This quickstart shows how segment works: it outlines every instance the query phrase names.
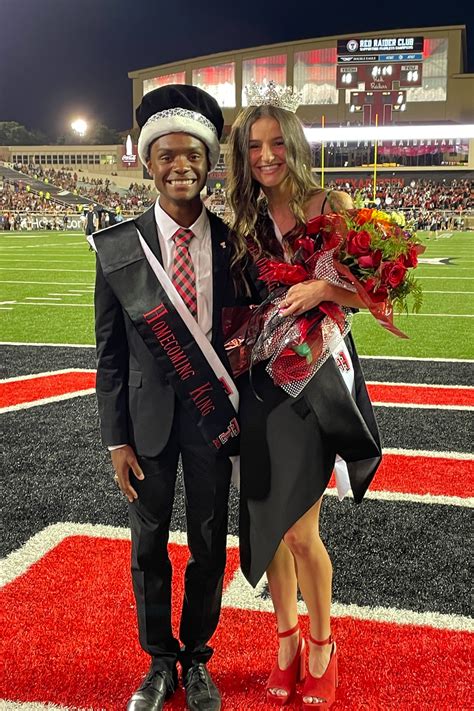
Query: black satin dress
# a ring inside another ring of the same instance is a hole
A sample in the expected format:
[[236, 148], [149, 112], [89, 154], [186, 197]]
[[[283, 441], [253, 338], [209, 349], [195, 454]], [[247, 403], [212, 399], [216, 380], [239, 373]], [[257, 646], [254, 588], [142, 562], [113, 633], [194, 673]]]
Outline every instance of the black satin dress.
[[[378, 428], [353, 340], [350, 333], [345, 340], [354, 367], [354, 398], [350, 393], [332, 356], [328, 358], [298, 397], [294, 398], [273, 383], [262, 363], [253, 369], [251, 383], [248, 373], [236, 379], [240, 394], [241, 449], [240, 508], [239, 531], [241, 568], [250, 585], [256, 586], [270, 563], [286, 531], [321, 498], [329, 482], [337, 453], [346, 461], [354, 500], [360, 503], [381, 461], [381, 446]], [[260, 299], [266, 295], [258, 288]]]

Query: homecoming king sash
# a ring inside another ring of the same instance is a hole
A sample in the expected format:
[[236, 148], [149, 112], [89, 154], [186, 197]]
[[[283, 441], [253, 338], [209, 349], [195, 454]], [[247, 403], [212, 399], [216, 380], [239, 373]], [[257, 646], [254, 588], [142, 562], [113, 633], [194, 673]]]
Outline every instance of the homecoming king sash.
[[237, 420], [238, 392], [236, 387], [212, 346], [182, 300], [162, 266], [149, 247], [132, 220], [92, 235], [89, 241], [97, 253], [106, 280], [137, 330], [180, 400], [192, 416], [204, 439], [211, 448], [224, 454], [234, 454], [235, 440], [239, 434], [239, 425]]

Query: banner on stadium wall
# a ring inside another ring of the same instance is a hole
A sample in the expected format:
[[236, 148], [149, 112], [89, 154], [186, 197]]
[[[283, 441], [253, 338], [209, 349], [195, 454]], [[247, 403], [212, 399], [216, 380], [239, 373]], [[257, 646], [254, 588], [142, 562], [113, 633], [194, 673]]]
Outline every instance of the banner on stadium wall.
[[56, 215], [24, 213], [20, 215], [20, 229], [28, 231], [44, 230], [61, 231], [84, 231], [84, 221], [81, 215], [67, 215], [67, 221], [65, 221], [63, 215]]
[[132, 140], [130, 135], [128, 135], [122, 149], [122, 166], [128, 168], [136, 168], [138, 164], [138, 151], [137, 146], [133, 144]]
[[424, 41], [423, 36], [399, 36], [395, 37], [375, 37], [353, 38], [346, 40], [337, 40], [337, 49], [338, 61], [368, 61], [406, 61], [407, 57], [414, 60], [417, 59], [422, 60]]

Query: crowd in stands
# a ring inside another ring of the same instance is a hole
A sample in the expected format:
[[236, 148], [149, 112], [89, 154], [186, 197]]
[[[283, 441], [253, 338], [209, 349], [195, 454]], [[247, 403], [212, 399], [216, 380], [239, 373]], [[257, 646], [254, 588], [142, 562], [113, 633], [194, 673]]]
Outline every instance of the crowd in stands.
[[[376, 182], [376, 201], [382, 209], [401, 210], [411, 209], [433, 211], [431, 210], [459, 211], [472, 209], [473, 205], [472, 181], [455, 179], [438, 181], [427, 179], [412, 180], [408, 185], [402, 179], [389, 179]], [[332, 181], [327, 185], [328, 189], [342, 188], [353, 195], [357, 192], [367, 200], [373, 200], [373, 184], [368, 180], [366, 185], [358, 187], [358, 180], [343, 181]]]
[[9, 182], [5, 180], [0, 191], [0, 229], [11, 230], [31, 229], [33, 224], [30, 218], [35, 214], [47, 214], [52, 216], [52, 228], [60, 229], [66, 227], [69, 217], [75, 214], [71, 207], [53, 199], [48, 191], [33, 192], [20, 181]]
[[77, 196], [81, 196], [110, 210], [120, 208], [121, 212], [140, 213], [154, 201], [155, 196], [151, 189], [151, 184], [147, 185], [132, 182], [127, 190], [120, 190], [108, 178], [96, 177], [86, 178], [81, 176], [74, 170], [48, 168], [35, 164], [20, 164], [13, 167], [17, 170], [36, 179], [62, 188]]
[[[89, 200], [96, 205], [101, 216], [101, 227], [108, 225], [108, 213], [117, 216], [139, 214], [154, 202], [155, 196], [150, 184], [131, 182], [127, 189], [118, 187], [107, 178], [97, 177], [83, 178], [73, 169], [58, 169], [31, 164], [13, 166], [19, 171], [44, 183], [44, 190], [35, 191], [19, 178], [11, 182], [4, 180], [0, 196], [0, 229], [26, 229], [28, 215], [35, 213], [48, 213], [54, 216], [51, 228], [63, 229], [68, 216], [84, 214]], [[425, 178], [405, 183], [401, 178], [382, 178], [377, 181], [375, 203], [379, 208], [389, 210], [403, 210], [418, 230], [463, 229], [465, 213], [474, 211], [472, 181], [463, 179], [446, 179], [441, 181]], [[372, 180], [365, 178], [340, 178], [326, 183], [325, 188], [344, 190], [367, 204], [372, 203], [374, 198]], [[224, 191], [220, 188], [207, 197], [206, 204], [210, 209], [228, 220], [229, 216]], [[85, 203], [73, 206], [52, 197], [47, 189], [48, 185], [62, 188], [77, 196], [84, 197]]]

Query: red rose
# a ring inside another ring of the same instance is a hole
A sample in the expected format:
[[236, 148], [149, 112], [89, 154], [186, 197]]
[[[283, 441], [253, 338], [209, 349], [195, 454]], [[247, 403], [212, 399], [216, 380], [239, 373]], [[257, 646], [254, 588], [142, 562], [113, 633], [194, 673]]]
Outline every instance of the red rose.
[[366, 291], [372, 300], [377, 303], [384, 301], [388, 296], [388, 290], [386, 286], [381, 285], [377, 287], [376, 281], [372, 276], [363, 283], [363, 285]]
[[407, 269], [401, 261], [397, 261], [395, 262], [389, 262], [385, 263], [382, 269], [382, 282], [394, 288], [398, 286], [403, 280], [405, 276]]
[[418, 263], [418, 251], [416, 246], [412, 246], [407, 254], [402, 257], [401, 260], [404, 266], [408, 268], [412, 267], [416, 267]]
[[358, 264], [361, 268], [368, 269], [372, 268], [376, 269], [380, 265], [382, 258], [382, 254], [381, 250], [377, 250], [367, 255], [358, 257]]
[[371, 236], [367, 231], [363, 230], [359, 232], [352, 230], [350, 230], [348, 234], [347, 243], [347, 249], [349, 254], [356, 256], [360, 256], [370, 254]]
[[284, 263], [271, 263], [272, 280], [286, 285], [293, 285], [299, 283], [308, 279], [308, 273], [301, 265], [292, 265]]

